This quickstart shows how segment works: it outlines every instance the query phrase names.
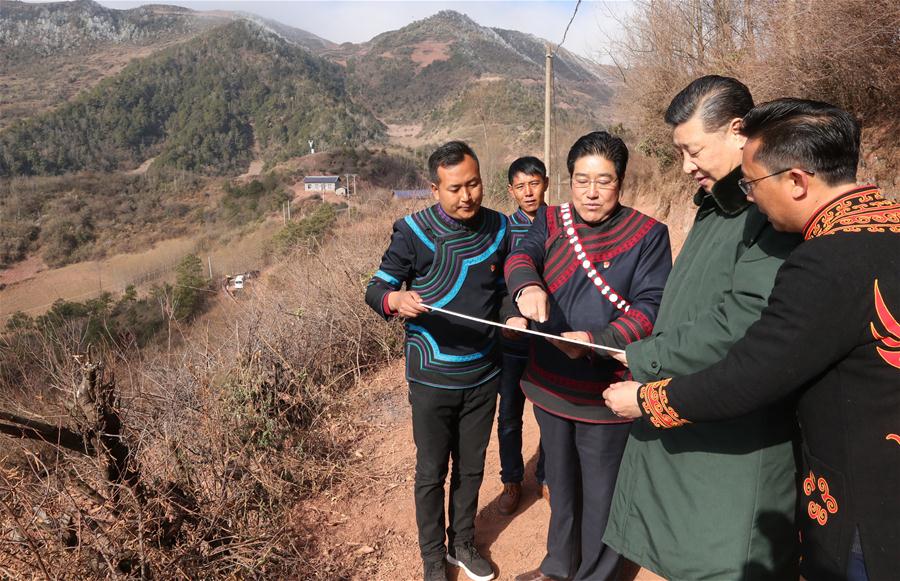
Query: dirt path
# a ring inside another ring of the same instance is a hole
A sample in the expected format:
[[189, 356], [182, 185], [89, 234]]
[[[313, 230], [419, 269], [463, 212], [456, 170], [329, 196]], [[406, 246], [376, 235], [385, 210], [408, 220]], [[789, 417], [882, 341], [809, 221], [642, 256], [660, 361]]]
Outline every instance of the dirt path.
[[131, 175], [145, 175], [152, 163], [155, 161], [156, 157], [151, 157], [143, 162], [140, 166], [132, 170], [125, 172], [126, 174]]
[[249, 165], [247, 171], [239, 176], [238, 179], [245, 179], [259, 176], [262, 172], [264, 165], [264, 161], [261, 159], [254, 159]]
[[[327, 541], [330, 550], [355, 555], [360, 579], [393, 580], [421, 580], [421, 563], [418, 552], [413, 500], [414, 447], [412, 441], [410, 409], [407, 401], [402, 362], [398, 362], [372, 379], [359, 395], [360, 401], [371, 402], [360, 408], [358, 422], [367, 427], [368, 432], [354, 452], [359, 458], [358, 473], [368, 475], [367, 479], [345, 483], [336, 495], [317, 509], [327, 516]], [[481, 489], [476, 527], [476, 544], [494, 564], [499, 580], [512, 580], [515, 576], [538, 566], [544, 554], [546, 529], [550, 513], [548, 503], [539, 497], [533, 475], [538, 441], [538, 428], [529, 404], [524, 417], [523, 451], [527, 463], [525, 488], [519, 512], [510, 517], [499, 515], [496, 502], [503, 488], [499, 478], [499, 460], [496, 436], [492, 436], [487, 455], [484, 485]], [[661, 578], [643, 571], [633, 578], [639, 581], [655, 581]], [[448, 579], [463, 581], [467, 576], [450, 566]]]

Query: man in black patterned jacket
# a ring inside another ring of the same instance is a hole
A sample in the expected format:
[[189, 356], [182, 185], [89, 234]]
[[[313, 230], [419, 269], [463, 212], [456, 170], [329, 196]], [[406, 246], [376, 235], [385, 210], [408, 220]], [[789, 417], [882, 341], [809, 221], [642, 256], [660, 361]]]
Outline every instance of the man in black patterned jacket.
[[[498, 212], [482, 207], [483, 189], [478, 160], [473, 150], [463, 142], [453, 141], [440, 146], [428, 159], [435, 205], [398, 220], [379, 268], [367, 286], [366, 303], [386, 320], [398, 316], [406, 318], [406, 363], [416, 456], [415, 494], [416, 516], [425, 581], [446, 581], [444, 560], [461, 567], [472, 581], [488, 581], [494, 577], [493, 567], [474, 546], [475, 519], [486, 453], [495, 411], [500, 372], [500, 343], [496, 328], [429, 310], [426, 305], [496, 322], [507, 293], [502, 270], [509, 244], [508, 218]], [[450, 472], [448, 523], [445, 537], [444, 486]]]

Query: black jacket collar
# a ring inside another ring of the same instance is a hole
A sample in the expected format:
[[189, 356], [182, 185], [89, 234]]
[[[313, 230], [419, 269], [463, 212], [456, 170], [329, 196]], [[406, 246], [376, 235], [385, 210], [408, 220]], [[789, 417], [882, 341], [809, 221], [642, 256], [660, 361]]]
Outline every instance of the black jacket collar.
[[738, 185], [738, 181], [743, 177], [740, 165], [723, 178], [715, 183], [711, 193], [706, 192], [703, 188], [699, 188], [694, 197], [694, 204], [700, 207], [698, 213], [704, 216], [715, 209], [727, 216], [736, 216], [742, 212], [751, 205]]

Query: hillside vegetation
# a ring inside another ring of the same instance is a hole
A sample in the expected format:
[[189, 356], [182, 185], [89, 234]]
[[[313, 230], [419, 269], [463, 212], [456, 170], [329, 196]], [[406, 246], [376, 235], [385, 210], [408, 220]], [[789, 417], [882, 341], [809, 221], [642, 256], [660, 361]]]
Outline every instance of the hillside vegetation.
[[0, 175], [58, 174], [81, 170], [113, 171], [137, 166], [147, 158], [156, 156], [156, 164], [207, 174], [239, 173], [250, 163], [254, 143], [268, 158], [284, 158], [308, 151], [306, 139], [313, 139], [323, 147], [384, 140], [383, 126], [369, 114], [348, 101], [342, 69], [249, 23], [236, 21], [197, 38], [127, 66], [124, 71], [54, 112], [16, 124], [0, 134]]
[[665, 109], [673, 96], [694, 78], [706, 74], [722, 74], [737, 77], [749, 86], [757, 102], [788, 96], [823, 100], [845, 107], [862, 121], [864, 128], [864, 179], [896, 182], [900, 164], [895, 138], [900, 90], [900, 4], [891, 0], [819, 0], [775, 2], [736, 0], [685, 3], [676, 0], [650, 1], [638, 1], [630, 19], [622, 23], [626, 33], [616, 50], [627, 79], [617, 104], [629, 115], [640, 148], [668, 164], [674, 159], [668, 129], [662, 121]]
[[[456, 129], [472, 117], [483, 115], [482, 102], [470, 98], [482, 83], [502, 85], [494, 91], [492, 108], [498, 113], [491, 121], [499, 125], [514, 125], [531, 122], [531, 117], [523, 118], [522, 101], [532, 114], [531, 102], [542, 102], [545, 53], [543, 40], [524, 33], [481, 26], [463, 14], [451, 11], [443, 11], [433, 16], [413, 23], [401, 29], [384, 33], [361, 45], [344, 45], [339, 51], [325, 53], [331, 58], [345, 63], [352, 93], [357, 99], [364, 100], [379, 118], [391, 123], [425, 123], [426, 132]], [[562, 49], [555, 59], [558, 100], [564, 106], [584, 105], [578, 113], [588, 124], [611, 97], [611, 89], [590, 70], [590, 63]]]
[[149, 5], [125, 11], [107, 8], [91, 0], [77, 0], [69, 2], [38, 3], [4, 0], [0, 23], [0, 46], [3, 60], [24, 59], [29, 60], [78, 49], [83, 51], [107, 43], [126, 43], [134, 45], [149, 45], [186, 36], [208, 28], [222, 19], [194, 19], [190, 10], [174, 7], [161, 11]]

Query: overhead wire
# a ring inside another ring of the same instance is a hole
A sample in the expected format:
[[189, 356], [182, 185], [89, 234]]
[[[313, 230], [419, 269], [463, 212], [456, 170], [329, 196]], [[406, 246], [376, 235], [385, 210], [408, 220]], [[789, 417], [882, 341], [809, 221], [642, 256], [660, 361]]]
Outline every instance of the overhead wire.
[[[554, 116], [557, 85], [555, 72], [551, 77], [550, 128], [550, 157], [553, 158], [558, 146], [556, 123], [554, 123]], [[575, 7], [565, 29], [561, 40], [551, 52], [551, 58], [555, 58], [566, 39], [571, 26], [577, 14], [582, 0], [577, 0]], [[557, 183], [557, 199], [561, 202], [560, 182], [558, 178]], [[557, 166], [549, 160], [545, 160], [552, 168]], [[553, 184], [550, 184], [551, 189]]]
[[571, 25], [572, 24], [577, 13], [582, 0], [577, 0], [576, 4], [571, 17], [565, 29], [562, 39], [552, 54], [555, 56], [559, 49], [565, 41], [569, 30]]

